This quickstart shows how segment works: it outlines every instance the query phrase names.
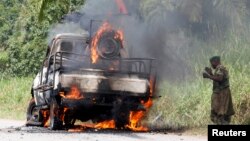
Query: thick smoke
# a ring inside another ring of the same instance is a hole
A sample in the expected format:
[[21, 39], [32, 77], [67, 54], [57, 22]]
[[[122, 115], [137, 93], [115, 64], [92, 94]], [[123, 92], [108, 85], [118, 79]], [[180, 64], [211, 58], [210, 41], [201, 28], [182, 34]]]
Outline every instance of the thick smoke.
[[[121, 9], [119, 9], [115, 0], [87, 0], [84, 6], [77, 12], [71, 13], [65, 16], [64, 17], [62, 23], [54, 26], [50, 33], [49, 40], [56, 34], [65, 32], [74, 33], [89, 32], [91, 36], [95, 34], [94, 33], [102, 23], [103, 20], [108, 20], [114, 27], [123, 29], [125, 36], [125, 45], [128, 50], [130, 57], [147, 57], [156, 58], [158, 63], [158, 75], [162, 78], [172, 80], [183, 80], [188, 72], [188, 66], [184, 62], [182, 56], [183, 48], [189, 45], [189, 41], [180, 30], [179, 32], [176, 25], [183, 22], [177, 20], [176, 16], [170, 12], [164, 11], [164, 19], [160, 16], [155, 15], [151, 21], [155, 22], [148, 22], [142, 15], [140, 8], [141, 4], [141, 0], [124, 0], [127, 8], [128, 13], [126, 14], [121, 13]], [[90, 21], [94, 20], [91, 28], [90, 26]], [[161, 8], [160, 2], [156, 8]]]

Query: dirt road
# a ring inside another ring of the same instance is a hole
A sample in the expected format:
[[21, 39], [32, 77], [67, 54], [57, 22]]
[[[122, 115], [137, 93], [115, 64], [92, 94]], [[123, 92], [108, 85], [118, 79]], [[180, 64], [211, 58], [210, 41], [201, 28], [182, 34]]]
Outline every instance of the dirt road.
[[118, 131], [108, 131], [92, 130], [88, 130], [78, 133], [70, 133], [66, 131], [51, 131], [45, 128], [41, 128], [27, 127], [23, 126], [24, 122], [20, 121], [8, 120], [0, 120], [0, 140], [3, 141], [33, 141], [31, 140], [40, 141], [95, 141], [205, 141], [208, 139], [204, 136], [190, 136], [173, 133], [137, 133]]

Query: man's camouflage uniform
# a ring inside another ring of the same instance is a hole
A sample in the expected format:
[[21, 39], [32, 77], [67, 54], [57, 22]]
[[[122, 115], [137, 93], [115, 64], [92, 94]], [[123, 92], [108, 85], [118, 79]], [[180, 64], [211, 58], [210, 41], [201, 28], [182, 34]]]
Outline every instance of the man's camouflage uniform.
[[213, 81], [213, 92], [211, 100], [211, 119], [214, 123], [219, 124], [229, 124], [231, 119], [231, 116], [234, 115], [234, 112], [232, 100], [231, 93], [229, 85], [229, 77], [228, 72], [224, 66], [220, 65], [218, 65], [215, 70], [213, 75], [216, 76], [220, 76], [223, 78], [222, 81]]

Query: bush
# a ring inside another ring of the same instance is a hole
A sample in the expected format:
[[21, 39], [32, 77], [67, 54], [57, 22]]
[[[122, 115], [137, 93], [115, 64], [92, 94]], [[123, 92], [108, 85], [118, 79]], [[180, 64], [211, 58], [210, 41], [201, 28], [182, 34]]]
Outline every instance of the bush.
[[38, 72], [38, 70], [40, 67], [45, 55], [45, 50], [47, 46], [46, 45], [42, 39], [37, 39], [26, 44], [21, 48], [20, 48], [14, 45], [18, 45], [16, 44], [12, 45], [8, 50], [9, 58], [9, 62], [8, 73], [12, 75], [19, 76], [24, 76], [33, 75], [33, 74]]
[[8, 58], [8, 53], [5, 51], [0, 51], [0, 72], [6, 71], [5, 70], [7, 66]]

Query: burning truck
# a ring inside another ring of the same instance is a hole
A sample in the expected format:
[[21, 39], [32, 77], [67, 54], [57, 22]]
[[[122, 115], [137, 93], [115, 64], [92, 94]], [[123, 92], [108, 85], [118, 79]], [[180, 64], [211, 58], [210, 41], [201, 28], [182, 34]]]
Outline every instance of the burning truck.
[[[122, 30], [113, 28], [108, 22], [104, 22], [92, 37], [87, 34], [70, 34], [66, 33], [56, 35], [48, 47], [46, 55], [41, 68], [34, 80], [31, 91], [31, 99], [27, 109], [27, 126], [41, 126], [48, 127], [53, 130], [68, 129], [73, 129], [74, 125], [77, 120], [84, 122], [91, 121], [91, 128], [100, 128], [129, 129], [135, 131], [145, 131], [148, 129], [142, 125], [141, 121], [152, 104], [152, 100], [155, 89], [156, 77], [155, 60], [150, 58], [133, 58], [129, 57], [128, 49], [124, 46], [124, 34]], [[83, 128], [87, 125], [82, 124]]]

